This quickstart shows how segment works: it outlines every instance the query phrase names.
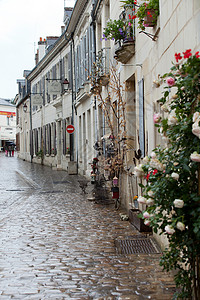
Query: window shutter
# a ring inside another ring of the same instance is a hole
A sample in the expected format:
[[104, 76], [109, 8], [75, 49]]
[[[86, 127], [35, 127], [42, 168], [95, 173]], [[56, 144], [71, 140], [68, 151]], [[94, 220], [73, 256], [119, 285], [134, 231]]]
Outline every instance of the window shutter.
[[68, 55], [68, 77], [69, 85], [69, 89], [72, 89], [72, 52], [70, 48], [70, 51]]
[[30, 130], [30, 154], [32, 157], [33, 153], [33, 130]]
[[89, 72], [89, 29], [87, 29], [86, 36], [86, 48], [85, 52], [86, 52], [85, 58], [85, 62], [86, 76], [86, 81], [88, 80]]
[[81, 44], [79, 44], [78, 47], [78, 58], [77, 56], [78, 62], [78, 80], [79, 78], [78, 83], [78, 88], [79, 90], [82, 84], [82, 72], [81, 59], [82, 55], [81, 50]]
[[63, 155], [66, 155], [66, 121], [65, 118], [62, 122], [62, 126], [63, 128], [62, 127], [63, 139]]
[[144, 158], [145, 154], [145, 137], [144, 120], [144, 79], [142, 79], [142, 80], [138, 82], [139, 86], [139, 142], [140, 150], [142, 151], [142, 155]]
[[44, 142], [43, 149], [45, 155], [46, 153], [46, 148], [47, 150], [46, 145], [46, 127], [44, 124], [43, 129], [43, 144]]
[[45, 105], [45, 76], [43, 76], [42, 79], [42, 90], [43, 88], [42, 92], [43, 100], [43, 105]]
[[[57, 79], [56, 65], [54, 65], [52, 70], [52, 74], [53, 78], [51, 79], [55, 80]], [[57, 98], [57, 95], [53, 95], [53, 100]]]
[[[50, 100], [50, 95], [48, 93], [48, 80], [47, 83], [47, 101], [49, 104]], [[47, 75], [47, 79], [50, 79], [50, 71], [48, 71]]]
[[75, 77], [75, 91], [77, 94], [78, 90], [78, 79], [79, 81], [78, 76], [78, 59], [77, 61], [78, 53], [78, 49], [76, 49], [75, 54], [75, 68], [76, 72]]
[[54, 149], [56, 155], [57, 153], [57, 149], [56, 136], [56, 122], [54, 122], [53, 125], [53, 135], [54, 139], [53, 144], [54, 142]]
[[83, 83], [87, 80], [86, 69], [86, 34], [83, 38], [83, 43], [82, 47], [83, 53]]
[[93, 45], [92, 38], [93, 40], [92, 35], [92, 31], [93, 33], [92, 28], [90, 25], [89, 30], [89, 74], [91, 74], [92, 70], [93, 54]]

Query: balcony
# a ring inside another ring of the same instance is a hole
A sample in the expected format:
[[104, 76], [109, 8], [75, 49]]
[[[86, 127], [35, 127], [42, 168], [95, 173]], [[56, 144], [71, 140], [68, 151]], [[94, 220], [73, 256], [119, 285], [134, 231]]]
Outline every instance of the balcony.
[[109, 80], [109, 69], [110, 53], [110, 49], [109, 47], [107, 48], [103, 48], [99, 51], [96, 59], [97, 77], [97, 83], [102, 86], [104, 86], [108, 84]]
[[[119, 19], [123, 21], [124, 25], [123, 31], [126, 33], [126, 37], [123, 39], [119, 40], [115, 42], [115, 54], [114, 58], [118, 61], [124, 64], [128, 62], [130, 59], [135, 53], [135, 19], [133, 19], [134, 13], [133, 9], [133, 5], [126, 5], [123, 10], [119, 17]], [[131, 26], [129, 25], [132, 24]]]

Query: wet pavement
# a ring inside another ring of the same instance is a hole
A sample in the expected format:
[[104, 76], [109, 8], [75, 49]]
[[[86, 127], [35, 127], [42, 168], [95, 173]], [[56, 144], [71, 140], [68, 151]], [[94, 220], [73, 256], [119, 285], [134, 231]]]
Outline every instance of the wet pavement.
[[172, 298], [174, 291], [174, 284], [172, 276], [163, 272], [159, 264], [160, 254], [138, 254], [124, 255], [115, 250], [116, 240], [129, 239], [142, 236], [128, 221], [122, 221], [120, 217], [121, 210], [115, 211], [113, 203], [87, 201], [87, 196], [82, 193], [78, 181], [82, 177], [74, 175], [69, 175], [64, 171], [55, 171], [48, 167], [29, 163], [13, 157], [6, 157], [0, 152], [0, 170], [1, 174], [0, 187], [0, 299], [60, 299], [140, 299], [167, 300]]

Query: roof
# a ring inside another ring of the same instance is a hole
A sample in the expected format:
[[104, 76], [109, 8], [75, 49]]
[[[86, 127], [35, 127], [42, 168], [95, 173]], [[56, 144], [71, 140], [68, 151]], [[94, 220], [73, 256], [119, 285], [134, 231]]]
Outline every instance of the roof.
[[11, 101], [10, 99], [6, 99], [0, 98], [0, 105], [9, 106], [16, 106], [12, 104], [11, 104], [10, 100]]

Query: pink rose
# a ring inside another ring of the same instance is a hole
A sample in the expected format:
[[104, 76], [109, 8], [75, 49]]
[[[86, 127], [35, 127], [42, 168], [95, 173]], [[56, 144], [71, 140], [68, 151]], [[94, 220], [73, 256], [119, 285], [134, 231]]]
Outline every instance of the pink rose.
[[161, 118], [161, 117], [160, 113], [156, 113], [155, 115], [154, 113], [153, 120], [155, 124], [160, 122]]
[[146, 226], [150, 226], [151, 223], [150, 220], [146, 219], [144, 222], [144, 223]]
[[167, 83], [169, 87], [170, 87], [174, 86], [175, 82], [175, 79], [172, 77], [168, 77], [166, 80]]
[[149, 213], [146, 211], [143, 213], [143, 217], [146, 219], [149, 219], [151, 217]]

